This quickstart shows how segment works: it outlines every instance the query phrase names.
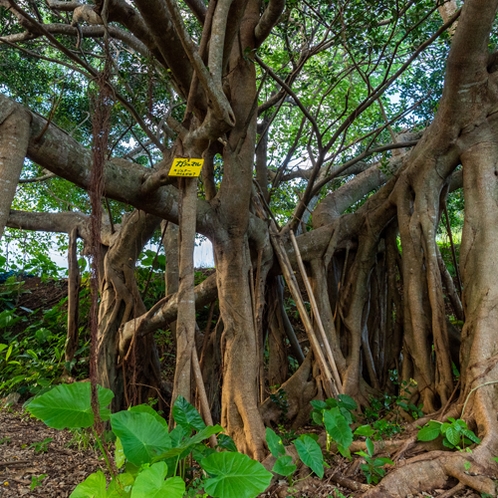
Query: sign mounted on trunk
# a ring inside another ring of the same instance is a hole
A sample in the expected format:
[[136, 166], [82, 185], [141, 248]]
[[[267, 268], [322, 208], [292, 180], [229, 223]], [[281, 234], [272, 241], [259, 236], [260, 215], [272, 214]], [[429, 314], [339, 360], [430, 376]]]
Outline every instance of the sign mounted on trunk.
[[197, 177], [199, 176], [204, 162], [204, 158], [175, 158], [173, 162], [169, 172], [169, 176], [184, 177]]

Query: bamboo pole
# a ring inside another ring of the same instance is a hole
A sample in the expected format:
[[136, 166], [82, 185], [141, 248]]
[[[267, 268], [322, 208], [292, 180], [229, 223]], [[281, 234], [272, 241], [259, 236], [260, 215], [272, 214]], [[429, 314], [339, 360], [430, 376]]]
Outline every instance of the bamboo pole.
[[323, 381], [323, 385], [325, 392], [328, 397], [337, 397], [339, 392], [326, 360], [307, 311], [298, 285], [294, 275], [293, 270], [276, 230], [274, 223], [272, 221], [270, 233], [270, 236], [285, 279], [292, 295], [294, 299], [307, 334], [309, 338], [312, 349], [319, 364], [322, 373], [324, 377]]
[[311, 308], [325, 349], [326, 355], [330, 364], [336, 385], [339, 391], [342, 392], [342, 382], [337, 367], [330, 344], [326, 335], [313, 291], [307, 275], [299, 249], [295, 236], [292, 230], [290, 232], [290, 237], [295, 251], [297, 263], [303, 279], [310, 301]]

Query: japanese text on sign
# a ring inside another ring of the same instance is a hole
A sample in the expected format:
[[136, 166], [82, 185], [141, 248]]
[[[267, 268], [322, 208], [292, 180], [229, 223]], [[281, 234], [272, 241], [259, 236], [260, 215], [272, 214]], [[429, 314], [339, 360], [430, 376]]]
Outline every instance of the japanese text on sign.
[[174, 158], [171, 168], [169, 172], [169, 176], [186, 177], [199, 177], [204, 161], [204, 159], [200, 158]]

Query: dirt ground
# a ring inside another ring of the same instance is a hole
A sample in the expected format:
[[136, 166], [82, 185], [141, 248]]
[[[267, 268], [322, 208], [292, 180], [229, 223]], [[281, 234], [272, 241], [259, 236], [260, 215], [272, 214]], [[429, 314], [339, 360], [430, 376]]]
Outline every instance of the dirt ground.
[[84, 440], [71, 432], [54, 430], [22, 413], [22, 406], [0, 408], [0, 498], [34, 497], [67, 498], [75, 487], [91, 473], [104, 466], [91, 448], [85, 448]]

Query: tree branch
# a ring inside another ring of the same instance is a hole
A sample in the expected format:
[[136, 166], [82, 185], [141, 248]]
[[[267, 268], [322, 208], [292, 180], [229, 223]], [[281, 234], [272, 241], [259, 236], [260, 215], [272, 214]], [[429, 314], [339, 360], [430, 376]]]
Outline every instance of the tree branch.
[[275, 25], [277, 24], [280, 17], [284, 10], [286, 4], [286, 0], [270, 0], [260, 20], [255, 29], [256, 46], [259, 47], [268, 36]]

